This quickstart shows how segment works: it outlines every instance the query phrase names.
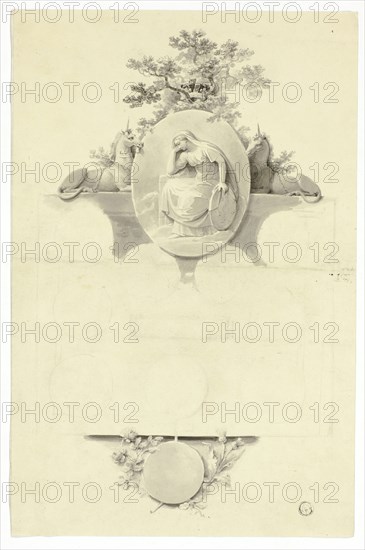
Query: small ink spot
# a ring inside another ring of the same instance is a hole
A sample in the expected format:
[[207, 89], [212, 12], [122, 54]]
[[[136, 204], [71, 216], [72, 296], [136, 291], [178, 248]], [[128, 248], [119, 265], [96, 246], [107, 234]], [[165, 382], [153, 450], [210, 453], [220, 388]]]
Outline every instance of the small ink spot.
[[311, 504], [311, 503], [304, 501], [300, 504], [299, 509], [299, 513], [303, 516], [308, 516], [312, 514], [313, 512], [313, 508]]

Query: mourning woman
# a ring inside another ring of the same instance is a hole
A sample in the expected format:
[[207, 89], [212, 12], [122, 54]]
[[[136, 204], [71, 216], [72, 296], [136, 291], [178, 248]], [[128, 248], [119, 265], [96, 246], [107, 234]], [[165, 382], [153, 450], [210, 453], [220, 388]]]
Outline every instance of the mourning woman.
[[218, 232], [211, 223], [209, 212], [209, 204], [214, 188], [220, 190], [223, 196], [232, 185], [232, 191], [236, 193], [235, 184], [232, 178], [233, 171], [224, 153], [216, 145], [197, 139], [191, 131], [181, 131], [173, 138], [172, 148], [167, 167], [168, 178], [162, 192], [161, 203], [161, 210], [173, 223], [171, 237], [200, 237]]

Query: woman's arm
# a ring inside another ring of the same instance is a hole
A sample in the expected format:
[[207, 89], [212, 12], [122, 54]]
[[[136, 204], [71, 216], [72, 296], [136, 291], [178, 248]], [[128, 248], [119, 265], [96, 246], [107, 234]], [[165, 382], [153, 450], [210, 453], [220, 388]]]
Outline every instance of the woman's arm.
[[221, 155], [217, 153], [214, 160], [218, 163], [219, 175], [219, 180], [218, 189], [220, 189], [226, 193], [228, 190], [228, 186], [226, 183], [226, 164], [225, 160], [222, 155]]
[[180, 154], [179, 158], [177, 160], [177, 154], [180, 150], [180, 148], [179, 147], [175, 147], [172, 151], [167, 164], [167, 171], [168, 175], [172, 175], [179, 171], [185, 167], [187, 163], [186, 156], [184, 153]]

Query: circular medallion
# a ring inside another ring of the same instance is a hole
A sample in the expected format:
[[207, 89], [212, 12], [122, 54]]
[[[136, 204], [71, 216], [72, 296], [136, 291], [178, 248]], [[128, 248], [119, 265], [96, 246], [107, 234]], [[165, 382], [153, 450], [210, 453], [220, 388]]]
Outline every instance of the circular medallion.
[[150, 455], [145, 464], [143, 472], [144, 481], [146, 489], [150, 496], [160, 502], [166, 504], [180, 504], [192, 498], [199, 490], [203, 482], [204, 476], [204, 467], [203, 462], [199, 454], [196, 450], [184, 443], [171, 441], [159, 445], [154, 453]]

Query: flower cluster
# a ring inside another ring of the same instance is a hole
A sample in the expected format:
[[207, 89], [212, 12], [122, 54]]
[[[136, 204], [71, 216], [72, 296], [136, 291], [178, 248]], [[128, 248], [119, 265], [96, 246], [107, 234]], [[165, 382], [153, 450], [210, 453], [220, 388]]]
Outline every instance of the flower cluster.
[[135, 431], [130, 431], [126, 436], [122, 436], [121, 439], [120, 447], [112, 456], [114, 462], [122, 467], [123, 472], [120, 483], [127, 490], [132, 482], [140, 487], [140, 479], [144, 466], [145, 460], [149, 454], [155, 452], [159, 444], [163, 441], [163, 437], [157, 436], [141, 437]]

